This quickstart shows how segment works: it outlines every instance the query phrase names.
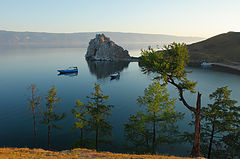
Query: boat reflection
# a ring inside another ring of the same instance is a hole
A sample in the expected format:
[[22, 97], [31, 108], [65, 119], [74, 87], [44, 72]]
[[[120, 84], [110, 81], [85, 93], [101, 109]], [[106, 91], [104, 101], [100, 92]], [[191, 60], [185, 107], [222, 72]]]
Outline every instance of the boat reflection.
[[87, 63], [88, 63], [88, 67], [91, 73], [92, 74], [96, 76], [97, 78], [98, 79], [111, 78], [111, 80], [116, 79], [120, 80], [119, 79], [120, 75], [117, 77], [112, 78], [111, 75], [118, 71], [120, 72], [124, 70], [126, 68], [128, 68], [130, 62], [128, 61], [92, 61], [88, 60]]
[[110, 80], [110, 81], [113, 80], [119, 80], [120, 79], [120, 75], [116, 76], [112, 77], [111, 75]]
[[73, 72], [71, 73], [59, 73], [58, 76], [66, 76], [73, 77], [78, 75], [78, 72]]

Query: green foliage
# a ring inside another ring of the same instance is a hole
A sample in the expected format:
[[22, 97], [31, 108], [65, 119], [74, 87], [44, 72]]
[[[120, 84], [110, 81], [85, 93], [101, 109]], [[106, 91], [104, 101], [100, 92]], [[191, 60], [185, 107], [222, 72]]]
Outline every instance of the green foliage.
[[84, 104], [79, 101], [77, 101], [77, 109], [79, 110], [73, 109], [72, 111], [76, 117], [74, 118], [78, 120], [74, 124], [76, 129], [77, 128], [86, 128], [88, 132], [95, 132], [96, 138], [95, 142], [96, 150], [98, 150], [98, 143], [102, 143], [109, 144], [111, 140], [108, 140], [104, 137], [111, 137], [112, 134], [111, 129], [112, 131], [112, 127], [110, 124], [107, 120], [111, 115], [110, 111], [113, 106], [114, 105], [109, 105], [105, 104], [105, 101], [109, 99], [109, 96], [105, 96], [102, 92], [100, 85], [95, 83], [94, 87], [94, 91], [95, 92], [91, 93], [91, 96], [87, 96], [88, 102], [88, 104]]
[[46, 102], [46, 106], [47, 110], [42, 112], [42, 121], [41, 119], [40, 123], [47, 125], [48, 129], [48, 149], [50, 149], [50, 140], [51, 128], [57, 129], [61, 129], [62, 127], [55, 124], [55, 122], [59, 121], [65, 118], [65, 113], [63, 113], [60, 115], [59, 115], [54, 112], [54, 108], [56, 107], [56, 103], [61, 100], [59, 99], [61, 98], [57, 97], [57, 94], [55, 86], [54, 86], [48, 91], [48, 95], [45, 98]]
[[187, 73], [191, 73], [191, 71], [187, 71], [185, 68], [187, 65], [189, 61], [189, 54], [185, 44], [176, 43], [172, 43], [172, 44], [164, 46], [163, 50], [159, 51], [155, 51], [154, 49], [144, 50], [143, 49], [141, 53], [142, 55], [140, 59], [140, 65], [144, 73], [156, 73], [160, 76], [156, 76], [155, 79], [164, 80], [162, 81], [166, 84], [170, 82], [172, 83], [173, 80], [176, 80], [180, 83], [176, 84], [183, 90], [188, 90], [192, 92], [195, 92], [195, 88], [196, 82], [193, 82], [187, 79]]
[[36, 84], [30, 84], [32, 85], [28, 88], [27, 88], [31, 93], [31, 98], [29, 98], [27, 99], [29, 103], [29, 106], [27, 108], [33, 111], [36, 111], [41, 103], [40, 101], [41, 99], [40, 100], [40, 95], [38, 95], [38, 91], [39, 91], [36, 86]]
[[42, 112], [43, 118], [41, 122], [41, 123], [52, 127], [52, 128], [61, 129], [61, 127], [56, 125], [55, 122], [62, 120], [65, 116], [65, 113], [63, 113], [60, 115], [59, 115], [54, 112], [54, 108], [56, 107], [56, 103], [60, 101], [60, 99], [61, 98], [57, 97], [56, 87], [54, 86], [48, 91], [48, 95], [45, 98], [46, 101], [46, 105], [47, 111], [44, 111]]
[[[240, 137], [239, 139], [240, 133], [240, 107], [236, 105], [237, 101], [230, 98], [231, 92], [233, 92], [227, 88], [229, 87], [221, 87], [209, 95], [209, 97], [213, 102], [212, 104], [208, 104], [208, 106], [202, 108], [201, 113], [201, 119], [202, 117], [201, 126], [201, 151], [204, 156], [208, 156], [214, 158], [225, 158], [229, 157], [240, 156]], [[185, 132], [185, 140], [191, 144], [193, 138], [193, 134]], [[211, 141], [212, 143], [211, 153], [209, 155], [209, 150]], [[193, 120], [190, 124], [191, 125], [195, 124]], [[211, 140], [212, 137], [212, 142]]]
[[75, 109], [72, 109], [72, 113], [74, 114], [74, 119], [75, 117], [76, 122], [74, 122], [74, 126], [73, 128], [74, 130], [79, 128], [81, 129], [87, 126], [87, 122], [88, 124], [86, 117], [88, 113], [87, 108], [87, 106], [78, 100], [76, 102]]
[[126, 144], [125, 146], [127, 151], [133, 152], [139, 154], [143, 153], [147, 153], [151, 152], [151, 148], [150, 144], [152, 139], [152, 134], [148, 129], [148, 125], [145, 121], [144, 114], [140, 113], [142, 112], [137, 112], [136, 115], [130, 115], [128, 123], [125, 124], [125, 129], [124, 127], [125, 134], [125, 138], [131, 143]]
[[173, 99], [169, 98], [169, 94], [167, 93], [167, 89], [163, 86], [161, 86], [159, 82], [154, 82], [153, 84], [149, 85], [149, 87], [148, 88], [144, 90], [144, 96], [140, 97], [138, 97], [137, 101], [140, 106], [144, 107], [144, 108], [149, 114], [151, 119], [154, 115], [156, 116], [160, 119], [164, 112], [173, 112], [175, 108], [174, 106], [175, 100], [176, 99]]
[[194, 107], [188, 104], [184, 97], [184, 91], [186, 90], [192, 92], [190, 93], [195, 93], [196, 82], [191, 81], [187, 78], [187, 74], [192, 72], [185, 69], [189, 61], [189, 54], [187, 48], [185, 44], [175, 43], [166, 46], [160, 51], [156, 51], [151, 48], [148, 50], [142, 50], [142, 55], [140, 59], [139, 64], [143, 72], [148, 74], [153, 72], [156, 76], [154, 79], [162, 81], [164, 86], [169, 83], [174, 86], [177, 90], [179, 94], [179, 99], [187, 109], [194, 113], [195, 117], [195, 130], [193, 146], [190, 156], [193, 157], [201, 157], [200, 150], [200, 124], [201, 118], [200, 120], [201, 100], [201, 95], [198, 91], [196, 106]]
[[105, 119], [111, 116], [110, 112], [113, 105], [106, 105], [104, 101], [109, 99], [109, 96], [105, 96], [102, 92], [100, 85], [95, 83], [94, 90], [94, 92], [90, 94], [93, 96], [87, 96], [87, 97], [89, 100], [88, 107], [89, 117], [89, 123], [90, 129], [91, 129], [95, 130], [97, 126], [100, 130], [101, 131], [103, 131], [102, 135], [111, 136], [111, 128], [112, 128], [108, 121]]
[[27, 88], [31, 93], [31, 98], [29, 98], [27, 99], [29, 103], [29, 105], [30, 106], [26, 107], [32, 111], [33, 118], [34, 132], [34, 145], [36, 148], [36, 138], [37, 132], [36, 128], [37, 130], [36, 121], [37, 115], [41, 101], [40, 103], [41, 98], [40, 100], [40, 95], [38, 95], [38, 89], [36, 88], [36, 84], [30, 84], [32, 85], [28, 88]]
[[[217, 90], [211, 94], [210, 93], [209, 98], [214, 101], [213, 102], [212, 104], [208, 104], [208, 107], [206, 107], [202, 108], [202, 117], [203, 121], [202, 126], [202, 133], [207, 139], [204, 140], [208, 142], [210, 137], [212, 136], [213, 138], [213, 146], [212, 151], [213, 149], [213, 154], [211, 155], [215, 155], [215, 156], [223, 153], [226, 155], [231, 155], [232, 152], [236, 153], [239, 147], [240, 143], [240, 138], [234, 138], [239, 134], [240, 120], [240, 107], [236, 105], [237, 101], [236, 100], [232, 100], [230, 97], [232, 91], [228, 89], [227, 85], [226, 87], [217, 88]], [[238, 155], [240, 155], [240, 153], [238, 150]], [[232, 146], [236, 144], [236, 147]]]
[[130, 145], [128, 148], [137, 153], [155, 152], [155, 148], [160, 144], [169, 144], [177, 142], [178, 134], [177, 126], [175, 124], [179, 119], [183, 118], [183, 114], [175, 111], [175, 105], [174, 107], [175, 99], [170, 98], [168, 92], [167, 94], [167, 89], [158, 82], [155, 82], [149, 86], [144, 92], [144, 96], [140, 96], [137, 100], [139, 104], [143, 109], [142, 111], [138, 111], [136, 115], [132, 115], [129, 117], [129, 121], [125, 126], [125, 136], [130, 143]]
[[80, 138], [79, 142], [78, 140], [72, 145], [72, 149], [74, 146], [79, 147], [86, 147], [88, 145], [89, 147], [89, 141], [85, 136], [85, 138], [83, 137], [84, 133], [84, 129], [86, 129], [88, 124], [88, 118], [87, 120], [88, 111], [87, 109], [88, 107], [89, 106], [84, 104], [78, 100], [76, 102], [75, 109], [72, 109], [72, 113], [74, 114], [75, 122], [73, 123], [74, 125], [73, 130], [80, 129]]
[[202, 112], [203, 118], [206, 121], [204, 125], [207, 129], [208, 128], [214, 123], [215, 127], [216, 132], [222, 132], [236, 129], [234, 128], [240, 123], [236, 123], [239, 121], [240, 113], [239, 115], [240, 108], [236, 105], [237, 101], [230, 98], [231, 91], [230, 89], [229, 91], [227, 87], [220, 87], [222, 88], [217, 88], [217, 90], [211, 94], [209, 96], [210, 99], [214, 101], [212, 104], [208, 104], [208, 107], [206, 107], [202, 108]]
[[240, 157], [240, 125], [239, 127], [232, 131], [228, 133], [229, 134], [223, 136], [222, 140], [225, 145], [226, 145], [225, 148], [226, 148], [225, 152], [227, 152], [228, 156], [236, 156]]

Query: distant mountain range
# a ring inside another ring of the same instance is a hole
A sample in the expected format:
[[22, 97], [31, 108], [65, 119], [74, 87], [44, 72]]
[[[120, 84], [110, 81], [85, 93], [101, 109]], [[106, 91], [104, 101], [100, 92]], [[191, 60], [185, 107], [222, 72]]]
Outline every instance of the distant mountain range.
[[234, 65], [240, 65], [240, 32], [227, 32], [229, 33], [224, 33], [210, 38], [206, 40], [191, 44], [188, 47], [190, 53], [190, 57], [191, 61], [194, 61], [199, 62], [204, 60], [208, 62], [212, 62], [223, 63]]
[[70, 47], [68, 48], [75, 47], [87, 47], [90, 40], [94, 38], [97, 33], [104, 33], [108, 37], [119, 45], [127, 48], [125, 49], [130, 49], [135, 48], [139, 49], [142, 47], [146, 47], [150, 45], [155, 46], [159, 45], [160, 47], [164, 44], [168, 44], [174, 42], [178, 42], [191, 43], [203, 40], [203, 38], [197, 37], [187, 37], [177, 36], [158, 34], [148, 34], [132, 33], [110, 32], [91, 32], [69, 33], [54, 33], [32, 32], [22, 32], [6, 31], [0, 30], [0, 48], [5, 47], [10, 48], [14, 47], [18, 48], [18, 47], [41, 48], [51, 48], [64, 47], [62, 48]]

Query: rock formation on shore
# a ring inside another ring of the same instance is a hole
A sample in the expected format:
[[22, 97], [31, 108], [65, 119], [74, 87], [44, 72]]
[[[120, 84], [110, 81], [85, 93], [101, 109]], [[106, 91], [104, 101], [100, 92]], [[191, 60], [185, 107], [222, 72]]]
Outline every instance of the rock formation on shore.
[[127, 50], [125, 50], [120, 46], [119, 46], [116, 44], [103, 34], [96, 34], [96, 38], [92, 39], [89, 43], [89, 44], [86, 55], [85, 56], [87, 60], [105, 61], [122, 60], [127, 60], [131, 59], [131, 58]]

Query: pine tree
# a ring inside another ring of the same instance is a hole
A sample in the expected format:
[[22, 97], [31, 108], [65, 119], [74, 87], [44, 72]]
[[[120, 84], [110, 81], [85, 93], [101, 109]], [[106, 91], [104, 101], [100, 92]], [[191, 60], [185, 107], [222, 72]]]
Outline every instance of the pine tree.
[[45, 98], [46, 102], [46, 106], [47, 110], [42, 112], [43, 118], [41, 122], [43, 124], [47, 125], [48, 129], [48, 150], [50, 150], [50, 142], [51, 132], [51, 128], [60, 129], [62, 128], [54, 123], [61, 120], [65, 117], [65, 113], [63, 113], [60, 115], [59, 115], [54, 112], [54, 108], [56, 107], [56, 103], [60, 101], [60, 99], [61, 98], [57, 97], [57, 94], [55, 86], [54, 86], [48, 91], [48, 94]]
[[[202, 118], [203, 122], [202, 127], [202, 131], [204, 135], [207, 139], [206, 141], [209, 141], [208, 148], [207, 157], [211, 159], [211, 153], [214, 145], [215, 149], [217, 147], [221, 148], [221, 149], [220, 153], [229, 154], [229, 152], [233, 151], [237, 151], [232, 145], [239, 143], [239, 137], [234, 140], [230, 139], [233, 137], [237, 134], [239, 133], [240, 122], [240, 107], [236, 105], [237, 101], [236, 100], [232, 100], [230, 97], [232, 91], [228, 89], [227, 85], [226, 87], [217, 88], [217, 90], [208, 96], [212, 101], [213, 99], [213, 103], [208, 105], [207, 107], [202, 108]], [[228, 149], [228, 150], [224, 152], [224, 148], [224, 147]], [[227, 148], [230, 146], [232, 148]]]
[[84, 128], [86, 128], [88, 124], [87, 116], [88, 114], [87, 107], [88, 106], [84, 104], [78, 100], [76, 102], [75, 109], [72, 109], [72, 112], [74, 115], [75, 120], [73, 129], [75, 130], [76, 129], [80, 129], [80, 147], [84, 147], [85, 146], [84, 139]]
[[105, 135], [107, 137], [109, 137], [113, 134], [111, 133], [112, 127], [107, 119], [111, 115], [110, 112], [113, 105], [107, 105], [105, 104], [105, 100], [109, 99], [109, 96], [105, 96], [102, 92], [100, 85], [95, 83], [94, 90], [94, 91], [89, 98], [89, 96], [87, 97], [89, 100], [88, 106], [89, 118], [89, 123], [88, 121], [89, 126], [89, 130], [95, 132], [95, 148], [97, 152], [99, 149], [99, 142], [105, 142], [105, 143], [109, 142], [108, 140], [104, 139]]
[[41, 102], [40, 101], [40, 96], [38, 94], [38, 89], [36, 88], [36, 84], [31, 84], [31, 85], [28, 89], [30, 92], [31, 90], [31, 98], [26, 99], [29, 101], [29, 105], [30, 106], [26, 107], [32, 111], [33, 118], [34, 132], [34, 147], [36, 147], [36, 138], [37, 134], [36, 119], [37, 112]]
[[[157, 145], [162, 143], [170, 143], [170, 140], [177, 137], [177, 128], [174, 124], [177, 120], [182, 118], [183, 114], [175, 111], [174, 102], [175, 104], [175, 99], [170, 98], [165, 86], [161, 86], [160, 82], [155, 82], [151, 85], [144, 91], [144, 95], [137, 98], [138, 103], [143, 109], [142, 111], [138, 111], [136, 115], [131, 115], [129, 119], [129, 123], [125, 124], [125, 130], [126, 136], [137, 148], [137, 144], [141, 144], [142, 148], [143, 152], [147, 151], [151, 148], [152, 154], [155, 154]], [[151, 147], [150, 145], [151, 142]]]
[[145, 115], [141, 113], [143, 112], [138, 111], [137, 110], [136, 115], [130, 115], [130, 116], [127, 123], [125, 124], [124, 131], [124, 135], [128, 144], [124, 145], [127, 151], [128, 151], [139, 154], [143, 154], [151, 152], [152, 149], [151, 144], [152, 138], [152, 134], [148, 127], [148, 123], [145, 122]]

